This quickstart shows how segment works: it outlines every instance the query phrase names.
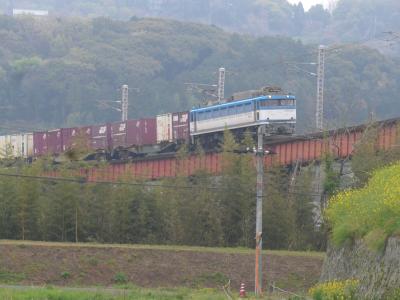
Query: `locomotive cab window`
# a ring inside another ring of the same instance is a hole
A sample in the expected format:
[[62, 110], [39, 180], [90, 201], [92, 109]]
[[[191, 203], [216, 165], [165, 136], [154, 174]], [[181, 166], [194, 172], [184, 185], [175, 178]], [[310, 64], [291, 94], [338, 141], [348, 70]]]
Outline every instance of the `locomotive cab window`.
[[284, 99], [280, 100], [280, 105], [283, 106], [290, 106], [295, 105], [295, 100], [291, 99]]
[[260, 107], [278, 106], [280, 105], [280, 101], [278, 100], [263, 100], [261, 101], [260, 102]]

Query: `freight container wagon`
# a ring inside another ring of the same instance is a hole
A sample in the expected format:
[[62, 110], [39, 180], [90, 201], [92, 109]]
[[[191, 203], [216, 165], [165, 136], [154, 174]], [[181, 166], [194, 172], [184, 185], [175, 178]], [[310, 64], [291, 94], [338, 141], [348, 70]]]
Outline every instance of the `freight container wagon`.
[[17, 134], [2, 136], [0, 138], [0, 158], [13, 157], [22, 157], [26, 158], [32, 156], [33, 146], [33, 137], [32, 133], [25, 133], [21, 134]]
[[178, 142], [189, 142], [190, 135], [189, 126], [189, 112], [177, 112], [172, 114], [172, 125], [173, 141]]
[[142, 142], [141, 140], [141, 145], [155, 145], [157, 142], [157, 125], [156, 118], [147, 118], [139, 120], [142, 122], [140, 123]]
[[110, 148], [123, 147], [129, 146], [127, 144], [127, 122], [124, 121], [122, 122], [111, 123], [110, 127], [111, 131], [111, 143]]
[[53, 155], [56, 154], [61, 154], [63, 151], [63, 144], [61, 132], [61, 129], [56, 129], [47, 132], [47, 154]]
[[8, 135], [8, 143], [10, 151], [12, 157], [19, 157], [23, 156], [22, 149], [22, 136], [15, 134], [11, 134], [13, 135]]
[[73, 141], [77, 134], [77, 128], [62, 128], [61, 131], [61, 135], [63, 151], [66, 151], [72, 148], [73, 144]]
[[91, 148], [94, 150], [101, 150], [99, 149], [105, 150], [109, 149], [111, 145], [111, 134], [110, 125], [108, 124], [104, 124], [102, 125], [97, 125], [91, 126]]
[[62, 141], [63, 147], [63, 151], [66, 151], [71, 149], [72, 148], [77, 146], [78, 143], [80, 147], [90, 148], [91, 144], [91, 129], [90, 125], [85, 127], [65, 128], [61, 128]]
[[26, 156], [28, 158], [33, 156], [33, 145], [34, 147], [33, 140], [33, 133], [27, 133], [26, 135], [25, 133], [25, 138], [26, 142], [25, 146]]
[[7, 149], [6, 136], [0, 136], [0, 159], [7, 157]]
[[34, 149], [33, 156], [37, 157], [38, 156], [46, 155], [48, 151], [47, 146], [47, 132], [34, 132], [33, 135], [33, 141]]
[[24, 133], [17, 136], [16, 155], [20, 156], [21, 155], [25, 158], [32, 157], [33, 153], [33, 134], [31, 133]]
[[126, 122], [127, 126], [127, 134], [126, 145], [129, 146], [155, 145], [157, 142], [157, 123], [156, 118], [145, 118], [143, 119], [133, 120], [129, 120]]
[[170, 142], [174, 141], [173, 140], [172, 119], [172, 114], [170, 113], [166, 113], [168, 114], [157, 115], [156, 120], [157, 118], [157, 143]]

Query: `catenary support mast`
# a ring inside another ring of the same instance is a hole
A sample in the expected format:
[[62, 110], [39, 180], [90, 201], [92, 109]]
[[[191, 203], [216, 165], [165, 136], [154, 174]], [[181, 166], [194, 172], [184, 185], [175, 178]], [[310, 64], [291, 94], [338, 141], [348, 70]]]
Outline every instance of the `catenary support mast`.
[[316, 113], [316, 129], [323, 131], [323, 114], [324, 108], [323, 110], [324, 102], [324, 91], [325, 59], [325, 50], [326, 50], [325, 46], [321, 45], [319, 46], [318, 57], [317, 82], [317, 92]]
[[225, 76], [225, 68], [222, 67], [220, 68], [219, 69], [218, 89], [217, 94], [218, 99], [218, 103], [221, 103], [224, 99], [224, 94]]
[[122, 96], [121, 101], [122, 121], [124, 121], [128, 120], [128, 108], [129, 100], [128, 98], [129, 94], [129, 90], [128, 85], [123, 85], [122, 88]]

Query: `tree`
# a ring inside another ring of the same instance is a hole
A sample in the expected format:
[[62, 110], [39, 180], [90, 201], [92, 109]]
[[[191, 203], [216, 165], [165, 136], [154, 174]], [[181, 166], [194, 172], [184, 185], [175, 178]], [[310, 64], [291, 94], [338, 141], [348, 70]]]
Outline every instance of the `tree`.
[[221, 223], [223, 230], [225, 243], [229, 246], [249, 246], [254, 243], [254, 230], [255, 184], [255, 169], [252, 161], [252, 157], [247, 154], [243, 155], [238, 155], [233, 152], [238, 146], [231, 132], [225, 129], [224, 136], [222, 159], [223, 169], [220, 180], [221, 191], [219, 196], [223, 213], [221, 219]]
[[2, 176], [0, 179], [0, 239], [13, 239], [19, 235], [18, 229], [17, 208], [16, 201], [15, 201], [17, 193], [17, 184], [16, 179]]
[[314, 202], [312, 184], [312, 171], [313, 166], [311, 165], [310, 167], [302, 168], [296, 178], [295, 187], [292, 191], [292, 195], [288, 195], [292, 202], [290, 208], [292, 212], [293, 218], [290, 243], [289, 245], [291, 249], [301, 249], [306, 250], [315, 249], [325, 237], [318, 235], [314, 212], [317, 204]]
[[272, 249], [283, 249], [288, 248], [291, 236], [291, 230], [293, 227], [292, 223], [294, 214], [289, 210], [289, 204], [287, 195], [288, 189], [288, 182], [289, 182], [286, 170], [280, 167], [271, 167], [264, 176], [265, 186], [264, 184], [263, 215], [263, 242], [266, 247]]
[[[17, 184], [19, 188], [17, 189], [16, 198], [16, 210], [18, 222], [18, 227], [19, 233], [18, 237], [23, 240], [28, 239], [32, 240], [37, 239], [39, 235], [38, 224], [37, 220], [39, 211], [39, 204], [41, 185], [38, 181], [27, 179], [19, 179]], [[34, 176], [38, 174], [40, 166], [38, 165], [31, 168], [27, 167], [22, 169], [22, 174], [30, 176]]]

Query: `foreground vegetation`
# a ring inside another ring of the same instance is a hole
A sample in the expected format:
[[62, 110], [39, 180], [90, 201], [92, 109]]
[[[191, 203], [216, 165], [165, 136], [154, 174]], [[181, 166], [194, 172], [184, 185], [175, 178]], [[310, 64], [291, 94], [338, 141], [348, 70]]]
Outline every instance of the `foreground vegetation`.
[[210, 289], [193, 290], [185, 289], [148, 289], [130, 288], [124, 291], [116, 289], [102, 290], [96, 291], [95, 287], [91, 292], [88, 288], [87, 292], [83, 289], [79, 291], [52, 288], [30, 289], [18, 290], [14, 289], [0, 288], [0, 295], [2, 300], [42, 300], [46, 299], [69, 300], [139, 300], [172, 300], [179, 299], [208, 300], [222, 300], [226, 299], [225, 295], [221, 292]]
[[[232, 291], [238, 291], [241, 283], [245, 283], [248, 291], [253, 291], [252, 287], [254, 280], [254, 249], [189, 247], [185, 246], [96, 244], [90, 243], [58, 243], [23, 241], [0, 241], [0, 284], [15, 285], [51, 285], [69, 287], [87, 287], [93, 286], [114, 287], [118, 285], [133, 285], [144, 288], [189, 288], [193, 289], [210, 288], [218, 289], [230, 283]], [[285, 290], [300, 292], [305, 292], [317, 282], [324, 257], [324, 253], [308, 252], [268, 251], [263, 250], [263, 257], [264, 265], [263, 272], [268, 281]]]
[[[253, 247], [255, 226], [255, 172], [251, 154], [239, 155], [231, 152], [239, 146], [230, 133], [226, 132], [223, 148], [223, 172], [218, 179], [205, 171], [199, 171], [194, 177], [187, 177], [183, 171], [180, 176], [154, 184], [128, 176], [120, 180], [130, 184], [100, 184], [51, 180], [40, 180], [0, 176], [0, 228], [0, 238], [5, 239], [117, 243], [169, 244], [205, 246]], [[295, 191], [289, 191], [289, 172], [284, 168], [275, 167], [266, 173], [266, 192], [268, 199], [264, 206], [264, 240], [269, 249], [316, 250], [323, 248], [321, 233], [315, 228], [312, 212], [311, 173], [305, 169], [297, 179], [299, 185]], [[31, 165], [23, 165], [12, 168], [3, 168], [0, 173], [18, 173], [33, 176], [43, 175], [54, 168], [50, 160], [40, 160]], [[80, 166], [80, 162], [55, 166], [61, 176], [78, 179], [75, 172]], [[184, 149], [178, 155], [180, 159], [187, 155]]]
[[314, 300], [357, 300], [356, 293], [359, 284], [359, 280], [345, 280], [343, 281], [335, 281], [318, 284], [309, 290], [309, 294], [311, 295]]
[[[24, 240], [0, 240], [0, 245], [14, 245], [20, 248], [31, 246], [42, 246], [58, 248], [78, 247], [93, 248], [115, 248], [139, 250], [154, 250], [177, 251], [179, 252], [184, 251], [194, 252], [211, 253], [242, 254], [254, 254], [254, 249], [242, 247], [213, 247], [191, 246], [170, 245], [144, 244], [111, 244], [87, 242], [48, 242]], [[264, 250], [261, 252], [266, 255], [297, 257], [311, 257], [323, 259], [325, 256], [325, 252], [309, 251], [299, 251], [277, 250]]]
[[[0, 288], [0, 295], [2, 300], [184, 300], [188, 299], [193, 300], [225, 300], [231, 298], [236, 299], [238, 292], [227, 291], [223, 292], [218, 290], [210, 289], [201, 289], [197, 290], [189, 289], [141, 289], [129, 287], [125, 290], [115, 289], [101, 290], [92, 289], [70, 290], [48, 287], [44, 288], [21, 290], [6, 288]], [[295, 300], [306, 299], [302, 297], [292, 296], [286, 294], [275, 293], [270, 295], [265, 293], [262, 298], [255, 297], [253, 293], [246, 293], [246, 299], [253, 300], [258, 299], [273, 300], [284, 299]]]
[[369, 246], [376, 249], [381, 249], [384, 247], [386, 240], [389, 236], [400, 234], [400, 161], [390, 166], [375, 171], [366, 186], [360, 189], [348, 190], [336, 195], [331, 201], [326, 213], [332, 227], [332, 239], [337, 245], [341, 245], [347, 240], [364, 239]]

